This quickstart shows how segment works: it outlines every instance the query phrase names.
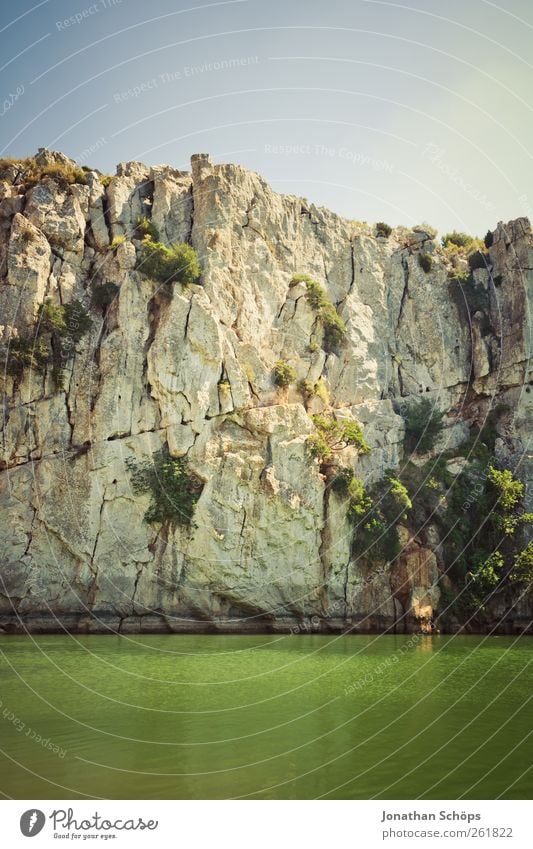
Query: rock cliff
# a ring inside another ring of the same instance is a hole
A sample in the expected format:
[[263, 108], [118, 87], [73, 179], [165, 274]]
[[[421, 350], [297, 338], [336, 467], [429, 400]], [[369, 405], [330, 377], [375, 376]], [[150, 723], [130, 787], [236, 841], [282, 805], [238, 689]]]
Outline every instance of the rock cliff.
[[[371, 552], [356, 553], [346, 500], [331, 489], [318, 461], [309, 456], [308, 438], [316, 429], [310, 414], [322, 412], [360, 424], [372, 452], [361, 456], [349, 445], [338, 456], [369, 487], [389, 469], [401, 470], [444, 457], [453, 478], [466, 462], [461, 448], [494, 412], [494, 456], [527, 483], [531, 470], [527, 455], [530, 401], [528, 298], [533, 272], [533, 239], [529, 222], [523, 218], [495, 227], [486, 266], [474, 269], [467, 292], [454, 275], [462, 263], [437, 246], [430, 228], [396, 228], [389, 236], [362, 222], [349, 221], [297, 197], [277, 195], [259, 176], [233, 164], [213, 165], [205, 154], [193, 156], [191, 173], [124, 162], [111, 179], [85, 169], [80, 179], [65, 180], [59, 172], [75, 168], [64, 156], [42, 150], [36, 158], [42, 173], [30, 181], [17, 164], [4, 163], [0, 172], [0, 328], [4, 350], [0, 518], [4, 547], [0, 586], [0, 624], [6, 630], [267, 630], [430, 628], [436, 619], [450, 567], [435, 511], [417, 515], [417, 493], [412, 494], [415, 513], [399, 521], [400, 552], [393, 560], [376, 562]], [[163, 525], [144, 521], [150, 495], [134, 491], [129, 470], [164, 447], [172, 458], [182, 457], [203, 486], [190, 524]], [[155, 225], [163, 244], [188, 243], [196, 250], [203, 271], [198, 285], [161, 284], [142, 273], [140, 219]], [[58, 306], [81, 302], [93, 320], [91, 328], [60, 361], [54, 357], [54, 338], [36, 331], [43, 302]], [[444, 414], [444, 428], [429, 454], [408, 456], [404, 448], [405, 410], [421, 397], [430, 399]], [[302, 274], [319, 282], [347, 328], [342, 344], [329, 352]], [[506, 598], [506, 627], [514, 628], [531, 614], [527, 598]], [[291, 365], [297, 377], [286, 386], [276, 386], [272, 371], [279, 360]], [[19, 339], [35, 342], [19, 371], [9, 367], [9, 355], [22, 350]], [[114, 285], [109, 303], [95, 305], [93, 292], [105, 283]], [[50, 350], [38, 367], [37, 339]], [[457, 627], [458, 618], [442, 616], [443, 627]]]

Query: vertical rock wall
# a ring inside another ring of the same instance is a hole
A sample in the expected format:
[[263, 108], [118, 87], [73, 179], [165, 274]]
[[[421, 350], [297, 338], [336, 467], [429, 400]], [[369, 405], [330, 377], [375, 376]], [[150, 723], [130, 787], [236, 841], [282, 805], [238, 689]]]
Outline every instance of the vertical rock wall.
[[[377, 237], [368, 225], [347, 221], [300, 198], [277, 195], [259, 176], [235, 165], [212, 165], [206, 155], [192, 158], [192, 173], [134, 163], [122, 164], [106, 187], [95, 172], [86, 172], [85, 186], [47, 177], [30, 187], [14, 165], [0, 172], [0, 329], [6, 357], [12, 338], [34, 337], [39, 306], [46, 298], [58, 306], [78, 299], [91, 309], [93, 328], [66, 363], [64, 385], [58, 389], [50, 372], [26, 368], [21, 376], [4, 375], [0, 519], [4, 546], [0, 601], [3, 628], [162, 630], [294, 628], [309, 620], [324, 628], [378, 629], [429, 624], [439, 597], [439, 542], [431, 527], [402, 531], [402, 553], [395, 566], [373, 564], [353, 555], [345, 502], [332, 492], [324, 514], [325, 481], [305, 444], [314, 427], [309, 414], [327, 408], [361, 423], [372, 454], [359, 458], [348, 448], [341, 459], [369, 483], [404, 463], [402, 408], [421, 396], [435, 400], [447, 416], [438, 450], [454, 450], [498, 402], [510, 410], [500, 421], [496, 452], [527, 481], [532, 469], [527, 460], [530, 403], [528, 361], [532, 234], [526, 218], [497, 226], [490, 252], [491, 270], [475, 270], [476, 304], [467, 303], [460, 287], [452, 290], [449, 261], [424, 231], [395, 230], [389, 238]], [[190, 527], [162, 528], [143, 522], [148, 497], [133, 493], [127, 462], [146, 459], [166, 445], [174, 458], [183, 456], [205, 484]], [[173, 286], [173, 297], [139, 271], [140, 245], [136, 224], [142, 215], [151, 218], [165, 244], [189, 241], [200, 255], [202, 285]], [[346, 341], [337, 353], [326, 353], [316, 314], [293, 275], [304, 273], [321, 282], [347, 326]], [[329, 397], [304, 399], [296, 381], [286, 390], [275, 386], [271, 371], [280, 358], [292, 364], [299, 380], [323, 381]], [[90, 308], [93, 287], [105, 282], [118, 286], [116, 299], [106, 308]], [[41, 163], [68, 164], [66, 157], [42, 151]], [[421, 251], [434, 257], [430, 274], [419, 265]]]

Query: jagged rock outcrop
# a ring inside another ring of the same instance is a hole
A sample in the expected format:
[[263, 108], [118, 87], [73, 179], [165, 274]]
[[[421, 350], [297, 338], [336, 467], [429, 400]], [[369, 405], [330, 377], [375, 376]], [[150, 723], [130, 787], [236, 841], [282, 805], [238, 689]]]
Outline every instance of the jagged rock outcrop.
[[[39, 306], [46, 299], [59, 306], [77, 299], [90, 308], [92, 288], [104, 282], [117, 285], [116, 299], [106, 308], [92, 308], [93, 327], [65, 364], [63, 387], [56, 386], [52, 372], [26, 368], [20, 376], [5, 373], [0, 517], [4, 547], [0, 600], [0, 624], [7, 628], [104, 630], [285, 629], [311, 620], [316, 628], [361, 629], [430, 627], [439, 596], [438, 577], [445, 566], [431, 525], [402, 531], [399, 561], [375, 569], [362, 557], [355, 557], [345, 501], [330, 492], [325, 510], [325, 479], [305, 446], [314, 426], [308, 414], [328, 407], [361, 423], [372, 453], [358, 459], [349, 447], [342, 456], [367, 483], [404, 463], [402, 410], [413, 398], [432, 397], [447, 414], [438, 448], [454, 449], [497, 402], [511, 411], [500, 420], [496, 451], [527, 480], [531, 470], [526, 457], [529, 425], [528, 316], [533, 240], [526, 218], [497, 226], [490, 251], [491, 270], [474, 270], [476, 304], [467, 303], [463, 290], [448, 283], [449, 262], [427, 233], [398, 228], [389, 238], [376, 237], [372, 229], [296, 198], [277, 194], [257, 175], [235, 165], [213, 165], [206, 155], [193, 156], [191, 173], [125, 162], [105, 187], [96, 172], [86, 171], [83, 183], [69, 184], [49, 175], [29, 188], [16, 168], [4, 169], [0, 181], [0, 326], [3, 344], [33, 334]], [[149, 457], [167, 444], [172, 457], [184, 456], [204, 485], [191, 526], [159, 527], [143, 522], [148, 497], [133, 492], [127, 463]], [[164, 243], [190, 242], [200, 255], [202, 285], [174, 286], [172, 297], [138, 268], [140, 245], [135, 228], [142, 215], [152, 219]], [[304, 273], [321, 282], [347, 326], [346, 341], [336, 353], [325, 352], [316, 313], [293, 275]], [[299, 380], [323, 381], [330, 398], [304, 399], [296, 381], [286, 389], [274, 386], [271, 370], [280, 358], [293, 365]], [[42, 162], [69, 164], [59, 155], [41, 152]], [[434, 258], [428, 274], [418, 261], [422, 251]]]

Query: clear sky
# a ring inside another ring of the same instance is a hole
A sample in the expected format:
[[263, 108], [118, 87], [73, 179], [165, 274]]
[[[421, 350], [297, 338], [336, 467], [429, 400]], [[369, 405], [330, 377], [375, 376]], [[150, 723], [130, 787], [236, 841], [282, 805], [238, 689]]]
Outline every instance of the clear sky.
[[530, 0], [405, 0], [230, 0], [210, 3], [191, 0], [39, 0], [2, 3], [0, 22], [2, 86], [0, 156], [26, 156], [42, 146], [62, 150], [82, 163], [110, 173], [119, 161], [135, 159], [187, 169], [192, 152], [209, 152], [216, 161], [233, 161], [259, 172], [277, 191], [301, 195], [353, 219], [411, 225], [427, 221], [443, 231], [455, 228], [481, 235], [499, 221], [527, 214], [532, 219], [533, 8]]

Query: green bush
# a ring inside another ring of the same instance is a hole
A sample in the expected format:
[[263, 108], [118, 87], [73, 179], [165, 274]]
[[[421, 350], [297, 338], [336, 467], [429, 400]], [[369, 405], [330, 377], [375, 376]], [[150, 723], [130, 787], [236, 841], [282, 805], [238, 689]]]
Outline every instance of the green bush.
[[[72, 352], [75, 345], [92, 327], [92, 321], [85, 307], [77, 300], [65, 305], [55, 305], [48, 299], [39, 306], [36, 322], [34, 339], [15, 337], [9, 342], [9, 347], [4, 356], [7, 373], [20, 376], [25, 368], [30, 368], [36, 371], [44, 372], [48, 363], [52, 360], [52, 368], [51, 373], [57, 388], [62, 388], [62, 363]], [[44, 333], [52, 333], [52, 349], [39, 337]]]
[[337, 467], [331, 480], [331, 487], [339, 497], [349, 499], [347, 516], [354, 526], [353, 548], [355, 553], [374, 559], [393, 560], [399, 551], [399, 536], [396, 523], [406, 518], [407, 512], [413, 507], [406, 488], [392, 471], [388, 471], [383, 479], [367, 491], [363, 483], [349, 467]]
[[336, 467], [334, 470], [331, 485], [332, 490], [340, 497], [347, 497], [350, 491], [350, 485], [355, 475], [353, 470], [348, 467]]
[[419, 264], [425, 273], [429, 273], [431, 271], [433, 264], [433, 257], [429, 254], [422, 251], [419, 255]]
[[308, 301], [311, 307], [316, 311], [318, 311], [330, 305], [330, 303], [325, 290], [317, 281], [307, 277], [305, 280], [307, 292], [306, 295]]
[[515, 479], [512, 473], [509, 469], [499, 470], [490, 465], [487, 478], [495, 495], [498, 506], [503, 512], [508, 512], [517, 507], [523, 497], [524, 491], [524, 484], [519, 480]]
[[305, 282], [306, 286], [306, 297], [312, 309], [316, 311], [319, 318], [322, 324], [324, 332], [323, 347], [326, 352], [331, 353], [335, 351], [341, 343], [346, 333], [346, 325], [342, 319], [338, 314], [334, 305], [330, 300], [323, 286], [313, 279], [306, 275], [293, 275], [292, 282]]
[[333, 353], [342, 342], [346, 333], [346, 326], [343, 320], [338, 314], [333, 304], [328, 303], [320, 312], [320, 316], [324, 329], [324, 350], [329, 353]]
[[114, 250], [126, 242], [126, 236], [121, 234], [122, 235], [116, 235], [112, 240], [107, 250]]
[[79, 167], [75, 165], [58, 163], [43, 166], [37, 165], [33, 166], [25, 173], [24, 182], [34, 184], [41, 181], [46, 177], [53, 179], [60, 185], [64, 187], [67, 185], [76, 184], [87, 185], [87, 180], [86, 173]]
[[464, 271], [459, 271], [455, 270], [449, 273], [449, 280], [450, 284], [455, 284], [461, 287], [472, 281], [471, 280], [471, 273]]
[[159, 242], [155, 242], [148, 235], [143, 242], [142, 258], [138, 268], [144, 275], [162, 283], [169, 283], [176, 282], [186, 285], [196, 283], [201, 276], [201, 269], [196, 251], [190, 245], [183, 243], [168, 247]]
[[352, 547], [355, 554], [364, 556], [374, 562], [378, 560], [392, 561], [399, 552], [399, 537], [396, 525], [397, 515], [392, 520], [386, 517], [380, 503], [381, 493], [380, 484], [376, 485], [370, 493], [366, 491], [361, 481], [355, 478], [350, 486], [348, 516], [354, 524], [354, 534]]
[[533, 514], [518, 510], [524, 496], [524, 484], [513, 476], [512, 472], [508, 469], [499, 470], [491, 464], [487, 477], [487, 493], [490, 500], [492, 510], [491, 521], [495, 528], [509, 538], [513, 536], [518, 528], [533, 521]]
[[203, 482], [188, 470], [188, 465], [184, 458], [170, 458], [167, 448], [154, 454], [150, 460], [137, 465], [131, 460], [127, 462], [134, 492], [138, 494], [149, 493], [151, 497], [150, 504], [144, 518], [149, 523], [167, 524], [172, 525], [190, 525], [195, 507], [203, 488]]
[[473, 271], [477, 269], [486, 268], [489, 260], [488, 252], [485, 252], [480, 250], [476, 250], [468, 256], [468, 262], [470, 270]]
[[311, 277], [308, 274], [297, 273], [292, 276], [290, 283], [290, 287], [301, 283], [313, 282]]
[[412, 508], [412, 503], [406, 487], [392, 470], [388, 470], [383, 478], [370, 489], [369, 496], [372, 502], [372, 510], [367, 513], [356, 533], [356, 543], [361, 550], [366, 551], [369, 556], [390, 561], [396, 557], [400, 550], [400, 541], [397, 526], [399, 522], [407, 519], [407, 515]]
[[504, 564], [503, 556], [497, 551], [489, 555], [485, 559], [478, 563], [476, 567], [465, 576], [464, 586], [460, 606], [465, 614], [472, 616], [485, 610], [487, 604], [501, 580]]
[[107, 307], [114, 301], [118, 294], [119, 286], [112, 282], [106, 282], [93, 288], [91, 298], [91, 302], [94, 307]]
[[371, 497], [367, 493], [362, 481], [354, 475], [348, 485], [348, 493], [349, 502], [347, 516], [355, 524], [360, 522], [362, 518], [367, 516], [373, 505]]
[[20, 171], [15, 182], [23, 184], [28, 190], [47, 177], [54, 180], [63, 188], [75, 183], [85, 185], [87, 181], [86, 174], [82, 168], [74, 164], [61, 162], [46, 164], [39, 164], [34, 156], [22, 159], [12, 159], [8, 158], [0, 160], [0, 172], [8, 167], [16, 167]]
[[456, 479], [448, 480], [444, 499], [435, 516], [440, 526], [444, 561], [450, 564], [449, 574], [458, 589], [457, 612], [459, 616], [474, 615], [483, 610], [485, 597], [490, 589], [490, 584], [518, 580], [520, 564], [526, 563], [528, 554], [521, 555], [517, 548], [522, 536], [516, 533], [517, 529], [533, 520], [533, 515], [523, 512], [521, 505], [524, 489], [523, 484], [513, 476], [512, 471], [498, 469], [489, 449], [479, 439], [474, 443], [469, 439], [471, 447], [467, 452], [469, 462]]
[[370, 454], [370, 446], [366, 443], [361, 427], [356, 421], [336, 419], [330, 416], [317, 414], [312, 416], [312, 420], [316, 428], [316, 432], [308, 437], [307, 442], [311, 455], [317, 459], [324, 465], [330, 464], [334, 454], [350, 446], [354, 446], [359, 454]]
[[530, 542], [525, 548], [515, 555], [512, 567], [509, 576], [510, 580], [515, 583], [527, 584], [531, 592], [533, 582], [533, 542]]
[[282, 360], [276, 362], [273, 370], [274, 378], [274, 383], [278, 386], [284, 388], [288, 386], [296, 380], [297, 375], [295, 369], [290, 364]]
[[447, 247], [450, 245], [454, 245], [458, 247], [467, 247], [477, 240], [469, 234], [463, 232], [453, 231], [442, 236], [442, 246]]
[[307, 400], [313, 397], [319, 397], [326, 406], [329, 402], [329, 393], [326, 385], [322, 378], [319, 378], [316, 382], [309, 379], [302, 380], [299, 384], [299, 389]]
[[47, 299], [38, 307], [37, 322], [37, 332], [53, 332], [63, 334], [67, 333], [67, 327], [65, 317], [65, 311], [63, 306], [53, 304], [51, 300]]
[[438, 437], [443, 428], [442, 414], [429, 399], [424, 399], [411, 405], [406, 412], [405, 421], [405, 450], [409, 452], [425, 453], [433, 448]]
[[136, 227], [136, 238], [140, 238], [149, 237], [152, 241], [157, 242], [159, 239], [159, 231], [153, 221], [144, 216], [137, 220]]
[[407, 517], [407, 513], [412, 509], [412, 503], [407, 488], [399, 478], [397, 478], [392, 470], [388, 470], [384, 478], [376, 486], [372, 491], [372, 497], [379, 500], [381, 512], [388, 523], [394, 523]]
[[55, 305], [48, 299], [39, 307], [37, 321], [37, 333], [49, 332], [62, 339], [73, 344], [77, 343], [92, 328], [92, 321], [86, 309], [80, 301], [75, 300], [65, 305]]
[[4, 355], [5, 363], [5, 371], [12, 376], [20, 377], [25, 369], [27, 368], [37, 372], [44, 372], [49, 358], [49, 351], [48, 347], [44, 341], [38, 338], [32, 339], [21, 337], [13, 337], [10, 341], [7, 350]]
[[387, 238], [392, 234], [392, 229], [389, 225], [384, 222], [376, 222], [376, 237], [383, 237]]
[[400, 552], [400, 540], [396, 525], [387, 525], [379, 514], [374, 515], [369, 511], [368, 515], [362, 520], [355, 531], [353, 547], [356, 554], [363, 555], [374, 562], [378, 560], [393, 561]]
[[412, 230], [416, 233], [420, 233], [428, 236], [431, 240], [435, 239], [438, 230], [427, 222], [422, 222], [421, 224], [413, 226]]

